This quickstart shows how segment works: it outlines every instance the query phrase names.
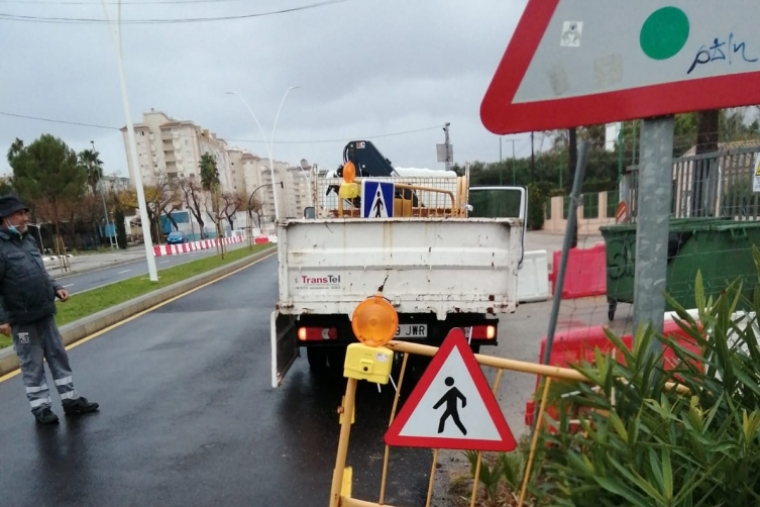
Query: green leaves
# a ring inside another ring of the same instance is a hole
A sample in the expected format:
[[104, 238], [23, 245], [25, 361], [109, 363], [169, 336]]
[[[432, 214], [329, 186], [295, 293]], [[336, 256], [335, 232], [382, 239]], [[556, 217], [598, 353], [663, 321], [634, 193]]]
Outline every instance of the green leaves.
[[77, 199], [83, 195], [86, 173], [78, 163], [77, 156], [63, 141], [50, 135], [43, 135], [25, 148], [22, 144], [12, 146], [8, 154], [9, 162], [13, 170], [13, 185], [23, 197], [31, 199], [46, 199], [52, 202], [61, 199]]
[[[702, 277], [697, 274], [694, 294], [698, 305], [698, 319], [693, 319], [673, 298], [667, 297], [678, 316], [677, 322], [689, 341], [664, 337], [644, 328], [637, 331], [633, 350], [627, 350], [620, 339], [608, 330], [606, 335], [618, 350], [618, 361], [597, 351], [593, 364], [583, 364], [577, 368], [589, 381], [583, 384], [561, 384], [562, 392], [553, 392], [550, 401], [560, 414], [552, 432], [544, 429], [539, 446], [547, 450], [540, 466], [543, 501], [550, 505], [586, 507], [607, 506], [675, 507], [759, 505], [760, 499], [760, 351], [757, 313], [760, 309], [760, 289], [754, 289], [752, 302], [743, 297], [741, 282], [731, 283], [715, 300], [706, 298]], [[677, 362], [666, 367], [663, 363], [664, 352], [652, 355], [649, 351], [658, 349], [657, 345], [671, 352]], [[685, 384], [691, 392], [686, 396], [665, 388], [667, 381]], [[570, 432], [570, 420], [580, 417], [580, 431]], [[753, 258], [760, 274], [760, 250], [754, 247]], [[751, 308], [751, 313], [737, 312], [737, 308]]]

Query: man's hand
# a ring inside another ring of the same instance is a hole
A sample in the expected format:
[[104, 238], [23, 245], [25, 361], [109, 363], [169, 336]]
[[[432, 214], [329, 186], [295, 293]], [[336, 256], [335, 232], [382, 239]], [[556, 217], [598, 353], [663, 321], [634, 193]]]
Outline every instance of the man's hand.
[[12, 333], [10, 324], [6, 323], [0, 325], [0, 334], [10, 337]]
[[65, 302], [67, 301], [69, 297], [69, 293], [64, 289], [59, 289], [56, 294], [61, 301], [61, 302]]

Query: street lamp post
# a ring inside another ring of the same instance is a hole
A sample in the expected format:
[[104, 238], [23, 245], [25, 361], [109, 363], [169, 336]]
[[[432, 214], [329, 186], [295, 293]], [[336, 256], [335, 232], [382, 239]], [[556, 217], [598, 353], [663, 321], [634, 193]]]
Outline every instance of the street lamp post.
[[135, 179], [134, 183], [137, 195], [141, 223], [143, 227], [143, 237], [150, 280], [154, 282], [158, 281], [157, 271], [150, 231], [150, 225], [145, 198], [142, 179], [142, 174], [137, 149], [135, 133], [131, 115], [122, 55], [121, 30], [121, 1], [118, 2], [118, 10], [116, 22], [112, 21], [106, 0], [102, 0], [104, 10], [111, 29], [116, 52], [122, 95], [122, 99], [128, 133], [131, 160], [134, 165], [134, 171]]
[[42, 241], [41, 230], [41, 225], [43, 224], [29, 223], [28, 226], [32, 226], [37, 228], [38, 232], [39, 243], [39, 247], [41, 251], [41, 254], [44, 254], [44, 246]]
[[[110, 226], [108, 211], [105, 198], [105, 194], [101, 186], [101, 194], [104, 210], [105, 219], [106, 223], [106, 228], [104, 232], [106, 232]], [[110, 235], [108, 236], [110, 246], [113, 250], [114, 246], [113, 241], [113, 237]], [[93, 150], [93, 154], [97, 153], [96, 152], [94, 140], [90, 140]]]
[[[256, 192], [260, 189], [265, 187], [269, 185], [261, 185], [252, 191], [248, 199], [248, 207], [249, 217], [250, 215], [251, 210], [250, 208], [250, 204], [251, 200]], [[260, 214], [258, 211], [257, 214], [259, 228], [261, 228], [261, 221]]]
[[312, 207], [315, 207], [315, 200], [313, 192], [313, 176], [311, 172], [307, 172], [304, 168], [299, 165], [300, 170], [303, 178], [305, 179], [308, 190], [309, 188], [310, 203]]
[[243, 103], [253, 118], [264, 140], [267, 149], [269, 160], [270, 171], [272, 182], [272, 186], [275, 211], [275, 224], [279, 219], [279, 210], [273, 162], [273, 145], [276, 129], [281, 111], [285, 101], [290, 91], [301, 87], [299, 86], [291, 86], [286, 91], [280, 103], [275, 119], [269, 141], [268, 141], [261, 125], [252, 109], [238, 92], [225, 92], [229, 95], [236, 95]]

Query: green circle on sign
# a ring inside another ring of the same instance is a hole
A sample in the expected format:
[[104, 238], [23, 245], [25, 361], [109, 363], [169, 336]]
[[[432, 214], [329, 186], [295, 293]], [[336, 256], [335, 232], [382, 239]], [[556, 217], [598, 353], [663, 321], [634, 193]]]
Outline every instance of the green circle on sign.
[[640, 34], [640, 44], [642, 49], [647, 56], [656, 60], [666, 60], [678, 54], [685, 45], [688, 39], [690, 28], [689, 19], [681, 9], [674, 7], [664, 7], [651, 14], [642, 27]]

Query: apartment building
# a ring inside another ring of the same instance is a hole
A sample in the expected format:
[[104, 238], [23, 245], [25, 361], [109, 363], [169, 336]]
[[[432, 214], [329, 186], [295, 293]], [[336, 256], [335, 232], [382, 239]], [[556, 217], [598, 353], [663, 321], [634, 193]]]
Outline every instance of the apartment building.
[[226, 142], [218, 137], [212, 132], [199, 126], [192, 121], [176, 120], [162, 112], [152, 110], [143, 114], [143, 121], [134, 125], [136, 138], [138, 162], [133, 161], [129, 146], [127, 128], [123, 126], [122, 131], [127, 157], [130, 180], [135, 182], [135, 177], [139, 170], [144, 185], [155, 185], [168, 179], [198, 177], [200, 160], [203, 154], [209, 153], [216, 159], [222, 191], [233, 191], [235, 185], [232, 174], [230, 156]]
[[[288, 217], [302, 217], [304, 208], [310, 205], [312, 199], [309, 178], [311, 167], [304, 166], [305, 160], [301, 165], [295, 167], [285, 162], [274, 161], [274, 172], [276, 183], [277, 199], [281, 218]], [[246, 194], [249, 199], [253, 194], [262, 204], [262, 215], [267, 221], [271, 221], [275, 216], [274, 201], [274, 193], [269, 159], [259, 157], [253, 154], [244, 152], [241, 159], [243, 165]]]
[[232, 191], [237, 194], [245, 194], [246, 190], [245, 173], [243, 162], [243, 157], [246, 152], [239, 148], [234, 147], [228, 149], [227, 152], [229, 157], [232, 186]]

